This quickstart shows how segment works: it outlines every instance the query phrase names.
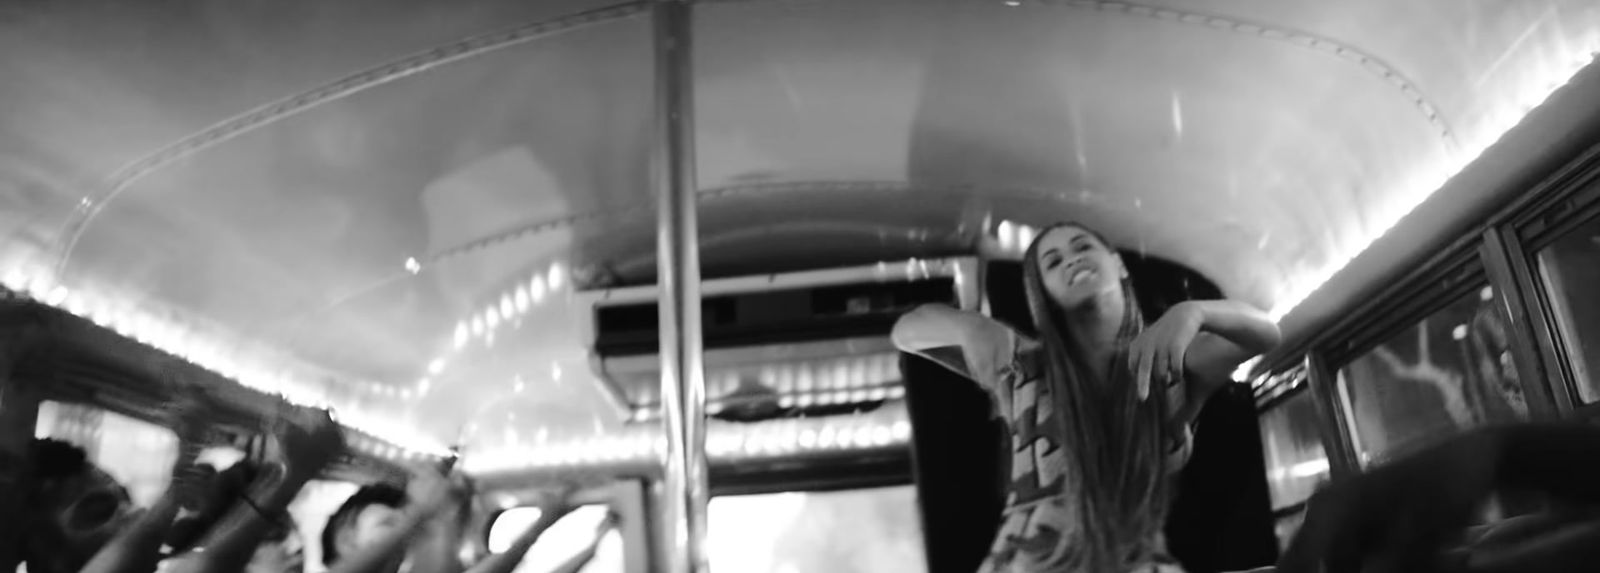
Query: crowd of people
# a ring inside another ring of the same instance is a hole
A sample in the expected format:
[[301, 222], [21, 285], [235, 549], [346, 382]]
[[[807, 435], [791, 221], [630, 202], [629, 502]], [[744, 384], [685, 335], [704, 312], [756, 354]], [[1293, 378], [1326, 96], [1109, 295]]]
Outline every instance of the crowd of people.
[[[344, 449], [342, 431], [326, 412], [302, 407], [286, 413], [271, 432], [273, 446], [265, 464], [242, 460], [222, 469], [197, 461], [197, 448], [183, 448], [173, 466], [168, 487], [150, 508], [135, 508], [125, 488], [74, 444], [40, 437], [31, 443], [32, 491], [26, 498], [21, 557], [28, 573], [298, 573], [304, 570], [304, 540], [286, 509], [308, 482], [317, 477]], [[320, 538], [323, 562], [331, 573], [512, 573], [542, 533], [573, 510], [571, 486], [563, 486], [542, 501], [540, 518], [517, 537], [508, 550], [464, 564], [461, 548], [470, 509], [471, 485], [463, 476], [433, 467], [417, 467], [403, 489], [383, 482], [365, 486], [345, 501], [329, 518]], [[610, 515], [600, 525], [592, 542], [556, 571], [577, 572], [594, 557], [600, 540], [616, 523]]]

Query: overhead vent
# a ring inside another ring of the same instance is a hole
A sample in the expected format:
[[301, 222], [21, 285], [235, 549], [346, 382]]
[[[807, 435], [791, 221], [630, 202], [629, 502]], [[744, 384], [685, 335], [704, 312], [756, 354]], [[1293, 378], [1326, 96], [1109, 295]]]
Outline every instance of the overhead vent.
[[[979, 298], [971, 277], [978, 266], [973, 259], [942, 259], [706, 281], [702, 286], [702, 333], [708, 414], [725, 420], [748, 421], [796, 415], [822, 415], [868, 409], [904, 396], [898, 369], [898, 354], [888, 338], [897, 317], [923, 304], [940, 303], [971, 308]], [[660, 408], [659, 313], [654, 286], [594, 292], [595, 370], [630, 418], [639, 422], [657, 417]]]

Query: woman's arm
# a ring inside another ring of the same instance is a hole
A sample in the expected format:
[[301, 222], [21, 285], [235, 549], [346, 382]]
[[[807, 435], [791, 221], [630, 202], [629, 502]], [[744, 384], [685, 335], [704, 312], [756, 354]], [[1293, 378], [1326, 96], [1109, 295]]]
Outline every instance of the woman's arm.
[[151, 508], [143, 513], [96, 553], [92, 559], [81, 569], [81, 573], [144, 573], [153, 571], [160, 560], [160, 548], [169, 527], [176, 517], [180, 503], [177, 487], [170, 487]]
[[591, 542], [581, 551], [553, 569], [551, 573], [577, 573], [590, 563], [597, 554], [599, 546], [611, 530], [615, 527], [617, 518], [615, 514], [608, 514], [604, 520], [600, 523]]
[[180, 398], [168, 403], [178, 436], [178, 458], [174, 459], [166, 489], [152, 506], [110, 540], [82, 569], [82, 573], [144, 573], [155, 570], [162, 557], [162, 546], [185, 500], [202, 487], [203, 478], [194, 463], [200, 453], [205, 427], [201, 413], [204, 408], [201, 401], [183, 393]]
[[537, 521], [515, 539], [506, 551], [489, 556], [467, 570], [467, 573], [511, 573], [522, 561], [543, 533], [571, 511], [571, 506], [564, 501], [557, 505], [553, 505], [541, 512]]
[[1201, 335], [1191, 345], [1183, 364], [1185, 370], [1191, 374], [1209, 378], [1229, 379], [1234, 369], [1250, 358], [1271, 351], [1281, 343], [1281, 333], [1276, 323], [1269, 318], [1265, 312], [1243, 303], [1225, 300], [1211, 300], [1180, 303], [1192, 307], [1200, 316]]
[[259, 480], [200, 541], [194, 558], [186, 561], [187, 571], [195, 573], [217, 573], [239, 571], [245, 566], [266, 534], [282, 519], [288, 519], [286, 509], [306, 483], [315, 477], [344, 447], [342, 431], [325, 411], [304, 408], [285, 413], [286, 423], [275, 433], [284, 457], [281, 464], [267, 467]]
[[457, 550], [466, 529], [463, 520], [468, 510], [463, 501], [458, 501], [448, 506], [436, 516], [421, 535], [420, 541], [414, 545], [410, 553], [412, 564], [410, 570], [414, 573], [460, 573], [464, 568]]
[[978, 313], [960, 310], [941, 304], [925, 304], [902, 316], [893, 327], [890, 338], [899, 350], [927, 358], [969, 379], [978, 380], [973, 370], [980, 364], [985, 364], [993, 360], [987, 353], [1005, 351], [997, 348], [1010, 339], [1008, 330], [999, 323]]
[[201, 407], [191, 401], [186, 400], [175, 403], [172, 407], [179, 437], [180, 449], [171, 469], [167, 488], [150, 509], [144, 512], [97, 552], [80, 573], [142, 573], [154, 571], [161, 558], [161, 547], [185, 499], [192, 496], [201, 486], [194, 463], [199, 453], [203, 425], [199, 414]]
[[1171, 308], [1136, 340], [1129, 352], [1141, 396], [1147, 396], [1151, 385], [1157, 383], [1186, 381], [1186, 405], [1179, 414], [1184, 420], [1192, 419], [1210, 396], [1228, 382], [1234, 369], [1250, 358], [1270, 351], [1281, 342], [1281, 334], [1276, 324], [1262, 311], [1235, 300], [1184, 301]]

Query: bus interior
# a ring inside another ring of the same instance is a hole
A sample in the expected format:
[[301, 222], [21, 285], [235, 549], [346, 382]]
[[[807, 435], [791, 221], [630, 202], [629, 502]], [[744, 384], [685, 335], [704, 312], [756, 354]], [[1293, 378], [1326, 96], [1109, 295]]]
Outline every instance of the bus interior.
[[[1021, 266], [989, 251], [1022, 252], [1047, 224], [1088, 222], [1120, 248], [1147, 314], [1185, 300], [1232, 299], [1263, 309], [1284, 333], [1280, 347], [1245, 364], [1203, 410], [1165, 535], [1187, 572], [1236, 571], [1273, 564], [1297, 530], [1312, 493], [1479, 426], [1600, 417], [1600, 298], [1600, 220], [1600, 3], [1593, 0], [1277, 0], [542, 0], [161, 1], [5, 0], [0, 3], [0, 501], [0, 515], [26, 508], [30, 444], [42, 437], [74, 444], [147, 508], [171, 485], [170, 466], [186, 451], [219, 467], [273, 456], [272, 426], [290, 406], [331, 410], [346, 446], [287, 506], [305, 555], [292, 571], [323, 572], [324, 524], [363, 485], [405, 485], [415, 467], [447, 467], [471, 480], [470, 510], [456, 545], [464, 562], [507, 550], [561, 486], [578, 505], [538, 540], [516, 571], [549, 571], [574, 553], [603, 520], [614, 519], [584, 572], [967, 572], [985, 559], [1004, 504], [1004, 431], [982, 389], [890, 342], [894, 321], [916, 306], [939, 302], [1030, 329]], [[0, 520], [0, 568], [23, 569], [24, 520]], [[187, 429], [172, 405], [199, 400], [202, 429]], [[1509, 501], [1485, 509], [1488, 522], [1518, 512]]]

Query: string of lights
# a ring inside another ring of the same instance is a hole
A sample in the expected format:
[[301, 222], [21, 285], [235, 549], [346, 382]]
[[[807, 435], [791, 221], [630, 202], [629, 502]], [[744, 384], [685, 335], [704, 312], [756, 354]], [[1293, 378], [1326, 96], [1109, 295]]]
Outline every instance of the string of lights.
[[[712, 462], [731, 462], [786, 458], [826, 452], [848, 452], [905, 447], [910, 441], [912, 429], [906, 409], [903, 403], [869, 413], [811, 418], [793, 418], [757, 423], [710, 423], [706, 439], [706, 453]], [[511, 445], [469, 453], [463, 460], [463, 469], [475, 475], [492, 474], [536, 469], [567, 470], [598, 468], [622, 464], [658, 465], [665, 454], [665, 439], [658, 426], [636, 427], [626, 431], [576, 439], [523, 445]]]
[[[388, 385], [346, 378], [260, 344], [251, 344], [221, 327], [146, 298], [139, 299], [103, 285], [73, 288], [57, 282], [50, 267], [31, 260], [12, 247], [0, 255], [0, 285], [15, 293], [79, 317], [156, 350], [184, 360], [254, 390], [278, 397], [291, 404], [326, 409], [334, 412], [340, 424], [350, 430], [350, 447], [376, 456], [393, 459], [417, 459], [448, 454], [444, 445], [387, 417], [368, 412], [365, 398], [353, 393], [381, 394], [374, 389]], [[334, 388], [356, 390], [342, 396]]]

